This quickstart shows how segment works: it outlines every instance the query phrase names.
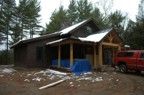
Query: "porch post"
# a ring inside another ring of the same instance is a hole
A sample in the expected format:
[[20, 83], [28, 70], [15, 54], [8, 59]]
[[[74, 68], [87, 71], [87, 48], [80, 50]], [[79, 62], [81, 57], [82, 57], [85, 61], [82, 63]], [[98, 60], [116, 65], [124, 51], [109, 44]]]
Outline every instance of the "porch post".
[[119, 44], [118, 48], [118, 51], [121, 51], [121, 46]]
[[102, 57], [102, 44], [100, 42], [99, 47], [99, 64], [101, 67], [103, 62]]
[[96, 68], [96, 46], [95, 45], [93, 46], [94, 50], [94, 68]]
[[60, 67], [61, 61], [61, 46], [59, 44], [58, 49], [58, 67]]
[[70, 67], [74, 66], [73, 65], [73, 43], [70, 43]]

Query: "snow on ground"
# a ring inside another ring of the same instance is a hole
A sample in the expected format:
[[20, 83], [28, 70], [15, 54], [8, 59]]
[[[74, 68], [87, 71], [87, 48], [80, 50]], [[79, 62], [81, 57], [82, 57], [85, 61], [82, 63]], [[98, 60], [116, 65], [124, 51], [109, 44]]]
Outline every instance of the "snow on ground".
[[43, 78], [38, 77], [34, 78], [31, 80], [36, 81], [40, 82], [41, 80], [45, 81], [45, 79]]
[[47, 69], [44, 71], [37, 72], [34, 74], [50, 74], [63, 75], [67, 75], [67, 73], [60, 72], [55, 70]]
[[4, 69], [0, 69], [0, 72], [3, 73], [11, 73], [17, 71], [15, 69], [11, 68], [2, 68]]

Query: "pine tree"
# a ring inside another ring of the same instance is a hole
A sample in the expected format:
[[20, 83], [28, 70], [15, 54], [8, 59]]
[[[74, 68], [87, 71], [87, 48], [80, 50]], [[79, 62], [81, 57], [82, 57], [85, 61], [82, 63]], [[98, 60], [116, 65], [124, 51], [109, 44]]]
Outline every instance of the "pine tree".
[[38, 31], [40, 27], [41, 29], [40, 22], [40, 18], [39, 20], [40, 14], [39, 15], [40, 9], [40, 3], [36, 0], [32, 0], [28, 3], [30, 4], [26, 7], [30, 8], [26, 11], [27, 20], [27, 24], [28, 22], [27, 26], [29, 30], [28, 33], [29, 31], [30, 38], [33, 38], [34, 33], [35, 34], [40, 34], [38, 32], [40, 31]]
[[71, 24], [73, 24], [77, 23], [78, 19], [77, 20], [78, 16], [77, 6], [78, 8], [76, 0], [71, 0], [69, 6], [68, 5], [68, 10], [67, 11], [68, 15], [67, 15], [69, 20]]
[[39, 13], [41, 9], [40, 6], [40, 2], [39, 2], [36, 0], [20, 0], [20, 2], [17, 8], [17, 17], [19, 25], [21, 32], [20, 31], [21, 36], [21, 40], [22, 39], [28, 35], [30, 35], [30, 38], [32, 38], [34, 34], [39, 34], [39, 28], [41, 28], [40, 23], [40, 15]]
[[108, 27], [112, 27], [115, 28], [120, 36], [122, 36], [122, 33], [124, 33], [124, 30], [125, 26], [124, 28], [125, 24], [126, 20], [127, 20], [126, 16], [123, 16], [121, 12], [122, 11], [115, 11], [115, 12], [110, 14], [108, 18], [108, 24], [106, 24], [110, 26]]
[[140, 20], [144, 19], [144, 0], [141, 0], [140, 4], [139, 5], [138, 13], [137, 17], [137, 21], [142, 21]]
[[60, 6], [58, 11], [56, 10], [53, 12], [50, 18], [50, 20], [51, 20], [49, 24], [46, 25], [46, 33], [43, 34], [47, 34], [55, 32], [67, 27], [68, 25], [69, 27], [69, 23], [67, 18], [67, 14], [66, 10], [64, 10], [63, 6]]
[[7, 48], [6, 48], [8, 52], [9, 46], [9, 40], [10, 34], [12, 31], [12, 30], [14, 23], [14, 14], [15, 10], [14, 12], [15, 8], [16, 4], [15, 5], [15, 0], [3, 0], [1, 7], [0, 18], [0, 27], [1, 29], [0, 30], [1, 32], [4, 36], [6, 40], [6, 42], [5, 40], [6, 45]]
[[77, 5], [78, 14], [77, 12], [78, 18], [78, 22], [79, 22], [86, 19], [90, 18], [92, 13], [93, 7], [92, 8], [92, 3], [88, 2], [88, 0], [79, 0], [77, 3], [78, 7]]
[[95, 6], [93, 9], [91, 17], [92, 18], [95, 20], [100, 29], [105, 29], [107, 25], [105, 24], [103, 15], [102, 14], [99, 9]]
[[144, 36], [143, 38], [144, 32], [144, 28], [143, 30], [144, 22], [144, 0], [141, 0], [140, 4], [139, 5], [138, 14], [136, 18], [136, 22], [132, 24], [132, 22], [130, 22], [131, 24], [130, 23], [131, 27], [131, 28], [126, 30], [131, 31], [128, 37], [128, 40], [127, 41], [129, 45], [130, 45], [132, 49], [144, 49], [144, 42], [143, 44], [144, 40]]

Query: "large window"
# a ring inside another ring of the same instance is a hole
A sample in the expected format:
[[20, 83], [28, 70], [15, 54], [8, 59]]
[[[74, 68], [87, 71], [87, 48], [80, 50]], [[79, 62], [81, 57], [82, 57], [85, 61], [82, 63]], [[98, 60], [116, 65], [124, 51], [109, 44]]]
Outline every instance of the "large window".
[[132, 57], [134, 53], [135, 52], [120, 52], [118, 55], [118, 57]]

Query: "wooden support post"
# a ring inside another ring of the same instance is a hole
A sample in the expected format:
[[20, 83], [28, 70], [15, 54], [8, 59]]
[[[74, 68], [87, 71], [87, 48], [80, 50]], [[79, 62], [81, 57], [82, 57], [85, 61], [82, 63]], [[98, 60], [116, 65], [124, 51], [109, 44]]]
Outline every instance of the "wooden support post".
[[96, 46], [95, 45], [93, 46], [94, 50], [94, 68], [96, 68]]
[[61, 46], [59, 44], [58, 49], [58, 67], [62, 66], [61, 65]]
[[70, 67], [74, 66], [73, 65], [73, 45], [74, 44], [70, 43]]
[[118, 48], [118, 51], [121, 51], [121, 46], [119, 44]]
[[99, 64], [101, 67], [103, 62], [102, 57], [102, 44], [99, 44]]

